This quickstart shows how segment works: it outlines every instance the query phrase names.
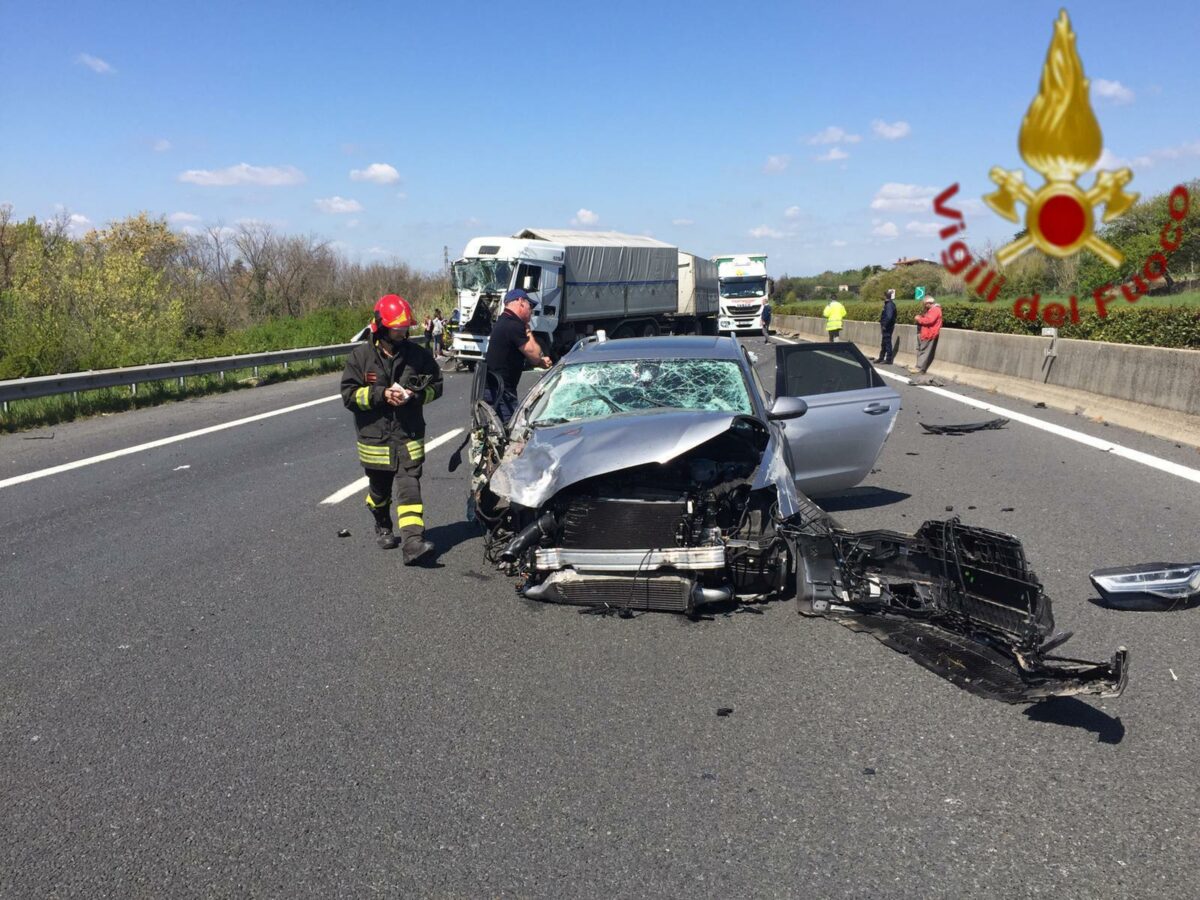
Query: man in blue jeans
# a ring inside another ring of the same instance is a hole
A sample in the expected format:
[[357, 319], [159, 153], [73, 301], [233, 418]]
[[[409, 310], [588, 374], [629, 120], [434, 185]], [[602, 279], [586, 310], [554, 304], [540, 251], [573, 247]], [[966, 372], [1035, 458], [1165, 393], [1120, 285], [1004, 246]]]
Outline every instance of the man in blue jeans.
[[495, 409], [502, 422], [507, 425], [515, 411], [518, 399], [517, 390], [526, 358], [536, 367], [550, 369], [552, 360], [544, 354], [530, 330], [529, 324], [536, 302], [522, 289], [513, 289], [504, 296], [504, 311], [497, 319], [491, 331], [485, 361], [489, 377], [483, 400]]
[[765, 301], [761, 314], [762, 332], [763, 333], [764, 343], [769, 343], [769, 333], [772, 314], [770, 303]]
[[893, 337], [897, 314], [894, 298], [895, 291], [889, 288], [885, 293], [883, 309], [880, 316], [881, 338], [881, 347], [879, 357], [872, 361], [876, 363], [892, 364], [894, 360], [894, 346]]

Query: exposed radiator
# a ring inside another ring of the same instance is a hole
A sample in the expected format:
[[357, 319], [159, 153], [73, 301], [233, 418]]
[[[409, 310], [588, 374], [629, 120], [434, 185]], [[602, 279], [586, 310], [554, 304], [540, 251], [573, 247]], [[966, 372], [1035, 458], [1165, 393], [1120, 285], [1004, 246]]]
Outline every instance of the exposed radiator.
[[581, 497], [574, 500], [564, 514], [562, 546], [566, 548], [583, 549], [665, 548], [678, 546], [679, 523], [687, 513], [686, 500], [618, 499]]
[[641, 577], [588, 575], [584, 577], [566, 577], [555, 581], [558, 597], [547, 595], [545, 599], [560, 599], [559, 602], [581, 605], [678, 612], [687, 612], [691, 610], [693, 581], [677, 576], [657, 576]]

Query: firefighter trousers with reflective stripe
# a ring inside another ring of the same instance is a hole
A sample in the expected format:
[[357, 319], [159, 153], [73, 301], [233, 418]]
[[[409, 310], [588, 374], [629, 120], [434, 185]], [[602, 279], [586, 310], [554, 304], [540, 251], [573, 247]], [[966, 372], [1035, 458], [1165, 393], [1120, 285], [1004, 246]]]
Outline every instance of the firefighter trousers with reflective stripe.
[[368, 467], [364, 469], [369, 481], [370, 487], [365, 503], [372, 511], [389, 506], [394, 497], [396, 504], [398, 534], [402, 542], [423, 537], [424, 531], [423, 508], [420, 485], [422, 461], [401, 461], [395, 472]]

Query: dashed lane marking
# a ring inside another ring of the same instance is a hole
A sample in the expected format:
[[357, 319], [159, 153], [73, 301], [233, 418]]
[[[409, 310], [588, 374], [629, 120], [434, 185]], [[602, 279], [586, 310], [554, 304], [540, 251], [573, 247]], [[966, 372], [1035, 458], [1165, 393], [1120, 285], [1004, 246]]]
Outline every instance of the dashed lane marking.
[[[367, 478], [363, 477], [330, 495], [321, 501], [321, 505], [330, 505], [339, 503], [369, 487], [369, 482]], [[463, 428], [457, 428], [424, 443], [426, 453], [451, 440], [463, 432]]]
[[64, 472], [195, 438], [336, 400], [342, 400], [341, 395], [333, 395], [303, 403], [168, 437], [56, 466], [0, 480], [0, 489], [46, 477]]

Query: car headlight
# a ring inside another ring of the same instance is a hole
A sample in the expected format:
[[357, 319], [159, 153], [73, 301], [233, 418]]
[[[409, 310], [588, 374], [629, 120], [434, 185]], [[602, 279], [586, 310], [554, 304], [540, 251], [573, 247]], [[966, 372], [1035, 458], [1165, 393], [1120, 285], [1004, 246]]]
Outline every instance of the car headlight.
[[1200, 563], [1159, 563], [1094, 570], [1089, 576], [1094, 586], [1106, 597], [1119, 601], [1122, 597], [1133, 599], [1134, 595], [1145, 595], [1170, 600], [1181, 600], [1200, 596]]

